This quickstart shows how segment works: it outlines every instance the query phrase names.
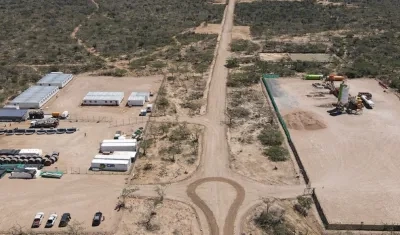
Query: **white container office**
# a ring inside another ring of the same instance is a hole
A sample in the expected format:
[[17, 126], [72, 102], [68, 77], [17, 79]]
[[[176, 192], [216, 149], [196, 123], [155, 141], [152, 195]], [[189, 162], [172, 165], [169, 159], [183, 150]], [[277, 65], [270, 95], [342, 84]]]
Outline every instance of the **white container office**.
[[88, 92], [86, 96], [84, 97], [82, 101], [82, 105], [92, 105], [97, 106], [95, 105], [106, 106], [119, 106], [124, 98], [124, 92]]
[[100, 147], [100, 152], [106, 152], [123, 151], [136, 151], [136, 143], [102, 143]]
[[132, 106], [144, 106], [145, 102], [145, 96], [131, 96], [128, 98], [127, 105], [131, 107]]
[[91, 169], [94, 170], [115, 171], [128, 171], [131, 165], [131, 162], [128, 160], [119, 160], [101, 159], [93, 159], [91, 163]]
[[117, 155], [111, 154], [113, 155], [95, 155], [94, 159], [101, 159], [118, 160], [126, 160], [131, 161], [131, 157], [128, 155]]
[[132, 163], [133, 162], [135, 161], [137, 152], [129, 151], [116, 151], [111, 155], [128, 155], [131, 159]]

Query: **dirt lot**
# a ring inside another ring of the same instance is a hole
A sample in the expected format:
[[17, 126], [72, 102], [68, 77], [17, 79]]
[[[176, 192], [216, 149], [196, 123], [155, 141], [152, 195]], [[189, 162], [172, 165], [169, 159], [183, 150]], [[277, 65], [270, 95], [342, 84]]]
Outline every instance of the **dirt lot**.
[[[73, 119], [97, 119], [117, 122], [127, 121], [137, 118], [141, 108], [139, 107], [131, 108], [126, 106], [126, 103], [129, 96], [133, 91], [153, 91], [155, 94], [161, 84], [162, 78], [161, 76], [144, 77], [108, 77], [84, 75], [78, 75], [65, 87], [53, 98], [43, 106], [44, 111], [49, 113], [54, 112], [61, 112], [67, 109]], [[90, 91], [119, 91], [125, 93], [124, 99], [122, 103], [119, 107], [115, 106], [108, 107], [102, 106], [82, 106], [80, 105], [84, 96]], [[150, 99], [150, 103], [154, 102], [156, 95]]]
[[267, 210], [268, 207], [273, 208], [274, 206], [278, 206], [284, 210], [284, 221], [295, 226], [297, 234], [306, 234], [313, 235], [322, 234], [321, 226], [310, 209], [308, 217], [304, 217], [295, 211], [294, 212], [293, 206], [296, 200], [294, 199], [281, 200], [273, 199], [268, 199], [272, 202], [266, 203], [262, 203], [258, 205], [249, 212], [243, 221], [242, 228], [242, 234], [260, 235], [266, 234], [255, 224], [254, 219], [259, 216], [262, 212]]
[[275, 91], [276, 100], [283, 115], [299, 109], [317, 114], [327, 127], [316, 130], [297, 130], [291, 129], [291, 135], [311, 181], [330, 223], [339, 223], [390, 224], [394, 223], [398, 224], [400, 220], [400, 195], [398, 179], [400, 175], [398, 169], [400, 165], [398, 154], [398, 147], [400, 143], [400, 126], [397, 121], [400, 116], [399, 99], [393, 94], [385, 93], [375, 80], [358, 79], [348, 81], [351, 94], [368, 91], [372, 93], [375, 104], [375, 109], [364, 109], [363, 115], [349, 115], [329, 116], [324, 106], [337, 100], [329, 94], [324, 97], [306, 97], [309, 93], [317, 90], [311, 86], [312, 81], [306, 81], [299, 79], [290, 79], [280, 78], [275, 85]]
[[191, 124], [163, 123], [151, 123], [148, 128], [146, 140], [149, 144], [146, 150], [146, 156], [141, 157], [135, 166], [134, 173], [135, 175], [132, 183], [139, 184], [164, 183], [178, 181], [188, 177], [196, 170], [199, 164], [203, 128], [200, 126]]
[[[124, 180], [125, 176], [119, 175], [91, 175], [79, 174], [73, 175], [69, 174], [63, 176], [61, 180], [43, 178], [31, 180], [8, 179], [6, 176], [0, 180], [0, 186], [3, 192], [0, 196], [1, 203], [0, 208], [2, 212], [0, 216], [0, 231], [6, 231], [13, 226], [18, 224], [24, 229], [30, 229], [34, 217], [37, 212], [45, 212], [45, 218], [41, 227], [33, 231], [53, 231], [66, 230], [65, 228], [59, 229], [58, 226], [59, 218], [55, 227], [48, 229], [44, 229], [44, 224], [50, 214], [55, 212], [60, 216], [66, 212], [71, 213], [72, 219], [81, 222], [86, 231], [109, 231], [113, 229], [118, 221], [119, 215], [113, 210], [115, 205], [124, 185]], [[107, 219], [97, 228], [91, 228], [92, 218], [97, 211], [101, 211]]]
[[[152, 234], [157, 234], [162, 235], [167, 234], [182, 235], [201, 234], [199, 225], [194, 209], [183, 203], [175, 201], [165, 200], [161, 203], [157, 205], [156, 199], [143, 199], [136, 198], [132, 199], [126, 199], [126, 206], [128, 208], [123, 210], [123, 217], [116, 235], [137, 234], [137, 235]], [[151, 212], [153, 212], [153, 215], [149, 221]]]
[[[116, 131], [119, 130], [128, 135], [131, 135], [137, 128], [145, 126], [146, 119], [139, 119], [137, 124], [132, 121], [131, 125], [109, 126], [112, 124], [103, 122], [98, 123], [94, 122], [76, 122], [62, 121], [59, 127], [75, 127], [79, 129], [78, 131], [72, 134], [34, 135], [8, 136], [0, 135], [0, 148], [35, 148], [42, 149], [45, 154], [55, 151], [60, 151], [60, 158], [56, 163], [47, 168], [53, 169], [57, 166], [59, 170], [71, 172], [78, 172], [82, 173], [87, 172], [94, 155], [98, 154], [100, 142], [105, 139], [112, 139]], [[28, 128], [29, 123], [22, 123], [17, 125], [13, 123], [12, 127]]]
[[[235, 39], [244, 39], [249, 40], [251, 39], [250, 28], [249, 26], [233, 26], [232, 33], [232, 38]], [[210, 24], [204, 25], [204, 23], [203, 23], [195, 29], [195, 33], [204, 34], [219, 34], [221, 30], [221, 24]]]
[[[0, 180], [0, 186], [4, 192], [0, 197], [3, 203], [0, 207], [3, 213], [0, 217], [0, 231], [6, 230], [17, 223], [24, 228], [30, 228], [34, 215], [40, 211], [44, 212], [46, 220], [51, 212], [55, 212], [60, 216], [65, 212], [70, 212], [73, 219], [83, 223], [82, 227], [89, 231], [109, 231], [116, 227], [118, 220], [117, 213], [113, 210], [127, 179], [128, 175], [111, 175], [107, 173], [92, 175], [94, 172], [88, 171], [93, 156], [97, 154], [99, 149], [99, 143], [104, 139], [112, 139], [117, 129], [130, 136], [137, 128], [145, 126], [147, 119], [138, 116], [140, 108], [130, 108], [125, 106], [128, 97], [132, 91], [150, 91], [157, 92], [162, 77], [130, 78], [97, 77], [84, 75], [74, 77], [72, 82], [60, 91], [57, 96], [44, 106], [45, 113], [68, 110], [71, 115], [70, 119], [60, 122], [60, 128], [77, 127], [78, 131], [72, 134], [5, 136], [0, 136], [0, 148], [38, 148], [43, 150], [45, 154], [54, 151], [60, 151], [60, 159], [50, 167], [45, 167], [44, 170], [52, 170], [56, 168], [68, 173], [59, 180], [41, 178], [30, 180], [9, 179], [7, 175]], [[88, 91], [125, 91], [125, 99], [121, 107], [81, 107], [80, 102]], [[95, 212], [101, 210], [107, 219], [97, 228], [91, 228], [91, 221]], [[22, 123], [13, 123], [7, 128], [29, 128], [29, 121]], [[43, 224], [39, 230], [45, 229]], [[53, 227], [51, 231], [59, 229]]]
[[[273, 162], [263, 155], [263, 147], [257, 138], [264, 123], [268, 123], [272, 118], [271, 110], [260, 84], [247, 88], [228, 88], [228, 95], [231, 107], [239, 106], [232, 98], [236, 96], [242, 102], [241, 106], [252, 113], [244, 119], [238, 117], [234, 124], [229, 129], [228, 136], [231, 153], [231, 168], [241, 174], [258, 181], [269, 184], [294, 184], [298, 183], [295, 172], [293, 162], [289, 160], [284, 162]], [[272, 170], [276, 166], [278, 170]]]

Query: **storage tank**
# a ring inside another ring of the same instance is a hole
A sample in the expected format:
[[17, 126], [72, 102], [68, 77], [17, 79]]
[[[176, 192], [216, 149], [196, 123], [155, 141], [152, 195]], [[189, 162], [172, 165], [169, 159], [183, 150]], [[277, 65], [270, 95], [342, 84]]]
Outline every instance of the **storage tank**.
[[371, 109], [374, 108], [374, 102], [372, 100], [368, 100], [366, 96], [365, 95], [361, 95], [361, 99], [367, 104], [367, 107], [368, 105]]
[[305, 75], [304, 79], [307, 80], [321, 80], [323, 79], [323, 75], [312, 74], [309, 74]]
[[340, 86], [339, 93], [339, 101], [343, 104], [347, 104], [349, 100], [349, 86], [345, 84], [342, 83]]
[[331, 81], [344, 81], [345, 79], [345, 77], [344, 76], [334, 75], [329, 75], [328, 80]]

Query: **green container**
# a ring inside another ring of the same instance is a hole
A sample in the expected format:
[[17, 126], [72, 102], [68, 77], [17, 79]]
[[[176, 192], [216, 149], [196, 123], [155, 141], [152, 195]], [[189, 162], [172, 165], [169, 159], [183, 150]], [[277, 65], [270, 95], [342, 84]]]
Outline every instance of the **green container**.
[[307, 74], [309, 75], [305, 75], [304, 79], [307, 80], [321, 80], [323, 79], [323, 75]]

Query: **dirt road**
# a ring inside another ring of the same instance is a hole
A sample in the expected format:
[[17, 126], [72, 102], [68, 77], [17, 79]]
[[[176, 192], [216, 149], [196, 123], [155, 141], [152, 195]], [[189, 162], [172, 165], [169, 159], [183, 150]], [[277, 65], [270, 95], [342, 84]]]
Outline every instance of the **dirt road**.
[[[230, 55], [229, 46], [231, 41], [235, 6], [235, 0], [230, 0], [225, 12], [225, 17], [223, 21], [223, 26], [219, 38], [214, 66], [212, 72], [207, 102], [206, 113], [204, 116], [196, 117], [179, 117], [178, 122], [184, 121], [189, 123], [200, 124], [205, 127], [203, 149], [198, 170], [186, 179], [182, 181], [169, 184], [165, 191], [165, 197], [171, 199], [189, 203], [193, 205], [199, 217], [204, 234], [208, 234], [217, 235], [222, 234], [226, 235], [239, 234], [240, 228], [240, 222], [235, 219], [243, 214], [254, 205], [260, 202], [262, 197], [293, 198], [303, 193], [305, 185], [266, 185], [252, 180], [234, 172], [229, 167], [229, 159], [230, 153], [227, 140], [227, 128], [225, 124], [226, 118], [225, 114], [226, 102], [226, 83], [228, 75], [228, 70], [225, 66], [226, 61]], [[155, 196], [154, 185], [140, 185], [139, 190], [134, 193], [139, 196], [150, 197]], [[210, 182], [217, 182], [229, 184], [235, 189], [231, 192], [224, 191], [223, 187], [217, 185], [213, 189], [207, 188]], [[227, 214], [223, 224], [218, 224], [215, 214]], [[232, 204], [228, 205], [222, 201], [225, 196], [235, 198]], [[167, 118], [152, 118], [153, 121], [175, 121]], [[209, 203], [198, 195], [207, 195], [207, 201], [212, 200], [213, 203]], [[136, 188], [139, 185], [131, 185]]]

